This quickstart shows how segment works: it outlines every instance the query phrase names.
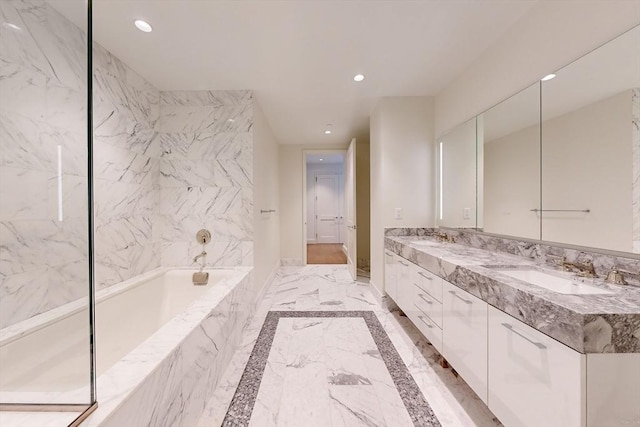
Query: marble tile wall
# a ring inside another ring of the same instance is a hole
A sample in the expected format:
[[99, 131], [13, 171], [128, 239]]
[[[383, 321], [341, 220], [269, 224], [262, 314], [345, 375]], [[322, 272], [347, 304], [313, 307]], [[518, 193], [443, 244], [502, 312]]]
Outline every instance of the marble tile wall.
[[100, 289], [120, 282], [160, 266], [161, 245], [159, 223], [159, 152], [154, 150], [155, 130], [160, 117], [160, 92], [125, 64], [98, 44], [94, 44], [93, 52], [94, 70], [94, 183], [96, 287]]
[[[87, 179], [86, 38], [78, 28], [71, 24], [42, 0], [9, 0], [0, 2], [0, 95], [0, 328], [7, 326], [88, 294], [87, 241]], [[58, 151], [61, 155], [63, 222], [58, 217]]]
[[206, 246], [208, 266], [253, 266], [253, 97], [251, 91], [177, 91], [161, 93], [160, 106], [160, 118], [152, 150], [160, 155], [158, 187], [160, 194], [160, 222], [163, 266], [188, 266], [193, 264], [193, 258], [202, 251], [202, 246], [195, 241], [196, 232], [201, 228], [210, 229], [213, 241]]
[[[195, 232], [204, 227], [213, 233], [213, 242], [207, 246], [207, 264], [217, 266], [253, 265], [253, 134], [253, 100], [251, 91], [161, 92], [99, 44], [94, 44], [94, 181], [96, 285], [99, 290], [160, 266], [189, 266], [202, 248], [195, 243]], [[0, 250], [0, 329], [87, 295], [88, 291], [87, 234], [87, 126], [86, 37], [82, 31], [42, 0], [4, 0], [0, 2], [1, 22], [16, 26], [0, 25], [0, 61]], [[58, 145], [62, 149], [63, 221], [58, 221], [57, 179]]]

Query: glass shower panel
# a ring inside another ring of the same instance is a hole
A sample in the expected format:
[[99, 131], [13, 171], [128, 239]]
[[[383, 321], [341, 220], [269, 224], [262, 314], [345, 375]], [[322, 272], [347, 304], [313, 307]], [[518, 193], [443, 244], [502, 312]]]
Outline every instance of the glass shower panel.
[[51, 405], [50, 411], [69, 410], [68, 405], [77, 405], [78, 411], [94, 402], [92, 371], [92, 328], [90, 319], [91, 285], [89, 214], [89, 106], [88, 4], [86, 0], [0, 0], [0, 353], [0, 410], [31, 410], [30, 404]]

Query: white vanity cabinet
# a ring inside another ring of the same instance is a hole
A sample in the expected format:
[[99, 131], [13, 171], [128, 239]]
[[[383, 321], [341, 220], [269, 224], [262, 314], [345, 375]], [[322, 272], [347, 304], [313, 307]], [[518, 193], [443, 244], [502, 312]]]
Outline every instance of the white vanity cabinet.
[[540, 427], [586, 427], [586, 356], [581, 354], [499, 310], [489, 306], [489, 381], [488, 406], [505, 426]]
[[398, 284], [397, 280], [398, 260], [400, 257], [394, 253], [388, 250], [385, 250], [384, 260], [385, 259], [384, 271], [385, 281], [384, 285], [386, 293], [397, 303], [397, 296]]
[[397, 279], [398, 287], [396, 303], [406, 313], [412, 307], [413, 299], [412, 285], [413, 281], [413, 272], [415, 265], [409, 261], [401, 257], [398, 260]]
[[486, 404], [487, 400], [487, 323], [488, 307], [487, 303], [465, 291], [443, 280], [442, 284], [443, 296], [443, 355], [452, 366], [464, 379], [467, 383]]
[[442, 302], [435, 295], [442, 295], [442, 284], [441, 279], [424, 269], [416, 265], [412, 265], [411, 270], [411, 277], [412, 307], [410, 308], [409, 317], [416, 326], [431, 343], [438, 352], [442, 352]]

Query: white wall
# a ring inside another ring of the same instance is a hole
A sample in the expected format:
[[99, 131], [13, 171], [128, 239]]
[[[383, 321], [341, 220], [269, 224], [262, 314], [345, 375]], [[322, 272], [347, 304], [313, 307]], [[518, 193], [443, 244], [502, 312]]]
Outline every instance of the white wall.
[[[435, 220], [434, 187], [435, 177], [435, 158], [433, 115], [433, 97], [386, 97], [380, 99], [371, 116], [370, 168], [371, 202], [371, 282], [380, 293], [384, 293], [384, 227], [433, 227]], [[394, 219], [394, 208], [402, 208], [404, 217], [400, 220]]]
[[303, 242], [303, 150], [345, 150], [349, 147], [347, 143], [340, 145], [280, 145], [278, 154], [279, 186], [280, 201], [279, 205], [280, 233], [280, 255], [284, 262], [302, 263], [303, 257], [303, 250], [305, 246]]
[[[335, 196], [340, 200], [340, 210], [341, 216], [344, 216], [344, 163], [339, 164], [307, 164], [307, 176], [306, 180], [307, 186], [307, 207], [306, 211], [307, 215], [307, 243], [315, 243], [316, 224], [315, 205], [315, 198], [316, 184], [315, 180], [317, 175], [340, 175], [339, 190]], [[343, 243], [346, 230], [346, 227], [341, 226], [340, 243]]]
[[539, 1], [496, 43], [475, 60], [470, 67], [435, 97], [435, 135], [440, 135], [533, 83], [546, 74], [585, 54], [640, 22], [640, 2], [621, 0], [596, 0], [592, 1]]
[[[254, 199], [253, 208], [254, 230], [254, 282], [258, 289], [263, 288], [271, 273], [280, 265], [279, 179], [278, 173], [279, 167], [278, 144], [258, 102], [254, 102], [253, 108], [254, 118], [253, 137]], [[269, 210], [274, 208], [276, 213], [261, 213], [260, 210]]]

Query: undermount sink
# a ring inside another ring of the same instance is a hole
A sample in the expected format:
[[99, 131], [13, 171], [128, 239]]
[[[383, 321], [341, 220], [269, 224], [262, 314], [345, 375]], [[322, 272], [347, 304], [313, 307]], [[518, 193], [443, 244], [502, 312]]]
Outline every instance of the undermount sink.
[[417, 240], [409, 242], [412, 244], [422, 246], [436, 246], [440, 244], [437, 242], [426, 240]]
[[520, 269], [498, 268], [493, 268], [493, 270], [505, 275], [515, 278], [536, 286], [541, 287], [554, 292], [564, 294], [580, 295], [599, 294], [611, 294], [614, 293], [608, 290], [584, 283], [580, 282], [578, 278], [570, 279], [561, 277], [534, 269]]

